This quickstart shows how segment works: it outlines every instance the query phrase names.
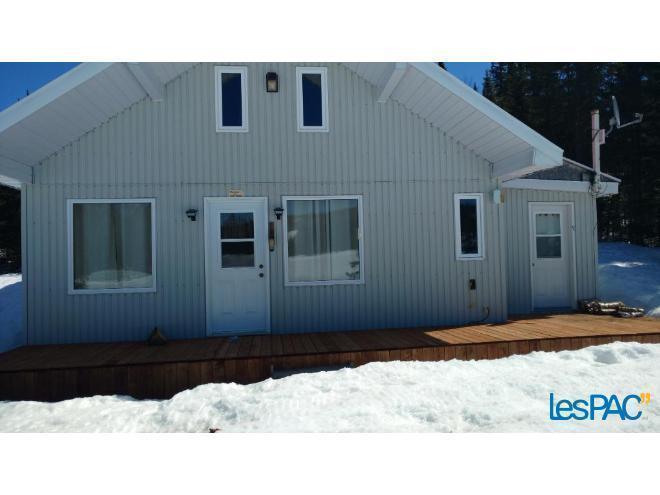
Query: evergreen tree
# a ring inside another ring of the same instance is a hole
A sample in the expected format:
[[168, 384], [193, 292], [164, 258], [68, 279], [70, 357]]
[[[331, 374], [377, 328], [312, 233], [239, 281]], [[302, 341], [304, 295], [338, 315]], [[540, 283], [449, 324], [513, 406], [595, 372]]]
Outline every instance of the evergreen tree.
[[646, 114], [641, 125], [614, 131], [601, 149], [601, 169], [622, 179], [619, 195], [598, 200], [600, 239], [628, 241], [649, 246], [660, 246], [660, 64], [648, 63], [493, 63], [484, 78], [483, 94], [513, 115], [563, 148], [566, 156], [586, 164], [591, 165], [591, 110], [599, 109], [601, 113], [601, 127], [606, 127], [612, 114], [611, 96], [615, 94], [623, 111], [622, 120], [631, 120], [633, 111]]

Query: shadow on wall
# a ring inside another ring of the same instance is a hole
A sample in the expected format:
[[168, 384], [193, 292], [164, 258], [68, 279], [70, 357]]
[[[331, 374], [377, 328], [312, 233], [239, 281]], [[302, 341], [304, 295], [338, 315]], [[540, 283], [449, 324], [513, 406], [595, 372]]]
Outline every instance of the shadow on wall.
[[22, 325], [22, 307], [23, 301], [22, 288], [22, 284], [20, 275], [2, 275], [0, 278], [0, 353], [25, 344], [25, 337]]

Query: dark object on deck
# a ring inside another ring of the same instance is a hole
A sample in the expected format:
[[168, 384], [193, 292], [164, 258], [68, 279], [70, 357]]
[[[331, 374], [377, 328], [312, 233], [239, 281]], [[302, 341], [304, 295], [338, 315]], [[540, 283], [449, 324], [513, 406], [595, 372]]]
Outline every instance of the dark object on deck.
[[160, 331], [156, 326], [148, 338], [147, 343], [149, 345], [163, 345], [167, 344], [167, 340], [166, 338]]
[[585, 313], [601, 315], [610, 315], [627, 318], [636, 317], [640, 317], [644, 315], [644, 308], [627, 307], [622, 301], [612, 302], [603, 302], [595, 299], [593, 300], [583, 300], [579, 301], [580, 310]]
[[221, 430], [219, 429], [221, 428], [209, 428], [209, 433], [215, 433]]

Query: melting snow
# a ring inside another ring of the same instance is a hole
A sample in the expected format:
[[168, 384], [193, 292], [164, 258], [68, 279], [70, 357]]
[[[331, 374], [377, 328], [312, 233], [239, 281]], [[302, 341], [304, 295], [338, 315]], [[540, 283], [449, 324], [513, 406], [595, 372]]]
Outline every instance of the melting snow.
[[660, 248], [650, 248], [624, 243], [599, 243], [599, 295], [601, 300], [608, 301], [621, 301], [631, 306], [644, 308], [649, 316], [660, 317]]

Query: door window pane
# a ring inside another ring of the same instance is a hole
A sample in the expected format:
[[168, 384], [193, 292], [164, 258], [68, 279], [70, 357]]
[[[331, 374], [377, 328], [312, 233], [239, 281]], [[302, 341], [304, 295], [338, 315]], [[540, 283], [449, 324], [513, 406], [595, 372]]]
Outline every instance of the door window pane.
[[322, 76], [318, 73], [302, 73], [302, 89], [303, 111], [303, 126], [323, 126], [323, 116]]
[[241, 73], [225, 72], [221, 74], [222, 121], [223, 126], [241, 127], [243, 125], [242, 118], [243, 108], [242, 110]]
[[245, 213], [221, 213], [221, 239], [242, 239], [246, 238], [250, 239], [254, 237], [254, 224], [253, 213], [249, 212]]
[[536, 214], [536, 235], [556, 235], [560, 234], [560, 214], [556, 213], [546, 213], [542, 214]]
[[222, 256], [222, 268], [250, 267], [254, 267], [254, 241], [232, 242], [223, 241], [221, 244]]
[[82, 290], [151, 288], [153, 284], [152, 261], [152, 246], [151, 203], [73, 203], [73, 289]]
[[460, 232], [461, 254], [478, 254], [479, 250], [478, 243], [478, 221], [477, 198], [462, 198], [460, 201]]
[[537, 237], [536, 240], [537, 254], [537, 258], [561, 258], [561, 236], [547, 236], [545, 237]]
[[293, 282], [360, 280], [361, 270], [359, 228], [359, 203], [357, 199], [318, 199], [314, 200], [287, 200], [288, 281]]

